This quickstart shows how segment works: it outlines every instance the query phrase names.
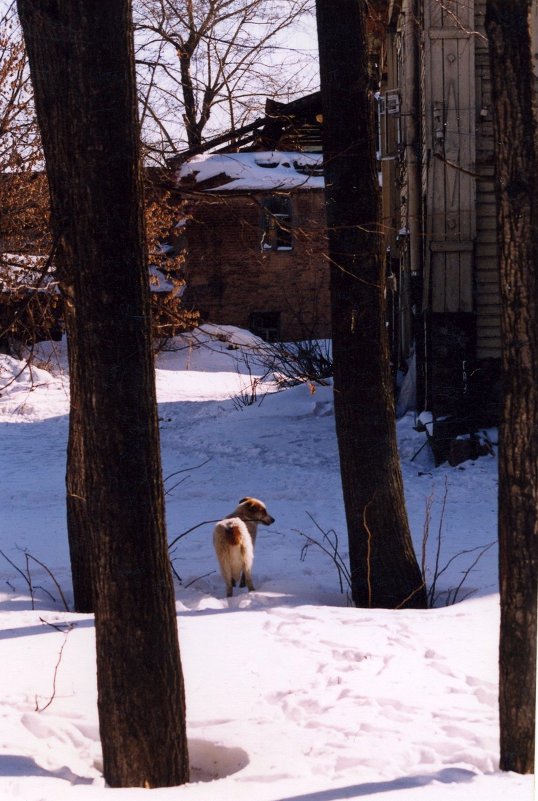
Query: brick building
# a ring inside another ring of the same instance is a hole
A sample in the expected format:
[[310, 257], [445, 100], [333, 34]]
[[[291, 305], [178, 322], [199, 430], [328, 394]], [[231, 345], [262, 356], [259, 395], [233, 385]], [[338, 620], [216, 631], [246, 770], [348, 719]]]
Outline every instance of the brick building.
[[326, 252], [325, 213], [321, 156], [314, 153], [273, 151], [202, 154], [193, 157], [179, 168], [179, 187], [182, 197], [187, 199], [185, 224], [180, 228], [179, 243], [186, 253], [185, 276], [187, 283], [183, 303], [200, 311], [203, 320], [246, 328], [269, 340], [293, 340], [330, 336], [329, 273]]

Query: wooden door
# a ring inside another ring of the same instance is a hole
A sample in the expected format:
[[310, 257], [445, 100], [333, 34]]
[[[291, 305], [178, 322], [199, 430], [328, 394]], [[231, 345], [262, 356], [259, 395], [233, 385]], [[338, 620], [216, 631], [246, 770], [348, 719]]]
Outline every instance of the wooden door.
[[475, 120], [474, 20], [474, 0], [426, 0], [424, 11], [424, 97], [426, 160], [426, 197], [427, 243], [426, 252], [427, 290], [426, 307], [437, 313], [473, 312], [473, 284], [474, 244], [476, 233]]

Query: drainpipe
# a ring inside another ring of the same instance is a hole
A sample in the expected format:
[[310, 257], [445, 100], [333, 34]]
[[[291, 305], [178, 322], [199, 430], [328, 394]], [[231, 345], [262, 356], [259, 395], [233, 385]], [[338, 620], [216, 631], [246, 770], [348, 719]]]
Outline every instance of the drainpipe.
[[406, 228], [408, 232], [409, 261], [411, 273], [410, 278], [411, 284], [409, 288], [416, 315], [415, 346], [417, 365], [417, 405], [424, 406], [426, 401], [426, 362], [422, 290], [423, 280], [421, 196], [420, 131], [419, 43], [418, 8], [418, 0], [402, 0], [403, 25], [402, 34], [404, 73], [400, 82], [402, 103], [402, 135], [407, 176]]
[[404, 16], [403, 35], [403, 45], [405, 57], [405, 76], [401, 86], [402, 100], [403, 140], [405, 144], [405, 152], [404, 156], [407, 169], [407, 210], [408, 218], [406, 227], [409, 232], [410, 263], [412, 272], [420, 272], [421, 264], [421, 242], [420, 231], [421, 227], [420, 212], [420, 172], [418, 159], [419, 143], [418, 136], [419, 132], [418, 119], [420, 111], [418, 100], [419, 95], [418, 78], [418, 31], [415, 10], [416, 0], [403, 0], [402, 11]]

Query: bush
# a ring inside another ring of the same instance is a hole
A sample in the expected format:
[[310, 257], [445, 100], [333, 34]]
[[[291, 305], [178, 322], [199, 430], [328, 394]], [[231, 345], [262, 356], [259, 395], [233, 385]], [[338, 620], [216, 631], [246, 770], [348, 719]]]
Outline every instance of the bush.
[[307, 340], [287, 343], [270, 343], [260, 352], [260, 361], [268, 369], [272, 370], [278, 383], [282, 386], [291, 386], [303, 383], [317, 383], [323, 385], [328, 385], [333, 374], [333, 368], [331, 340], [324, 340], [311, 339]]

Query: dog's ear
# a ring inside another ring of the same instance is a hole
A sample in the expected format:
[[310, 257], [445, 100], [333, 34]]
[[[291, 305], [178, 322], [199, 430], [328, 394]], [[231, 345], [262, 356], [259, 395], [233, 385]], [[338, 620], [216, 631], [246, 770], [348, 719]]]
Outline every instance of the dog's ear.
[[242, 499], [239, 503], [240, 505], [244, 506], [246, 510], [247, 510], [251, 513], [257, 511], [260, 505], [259, 501], [251, 497], [247, 497]]

